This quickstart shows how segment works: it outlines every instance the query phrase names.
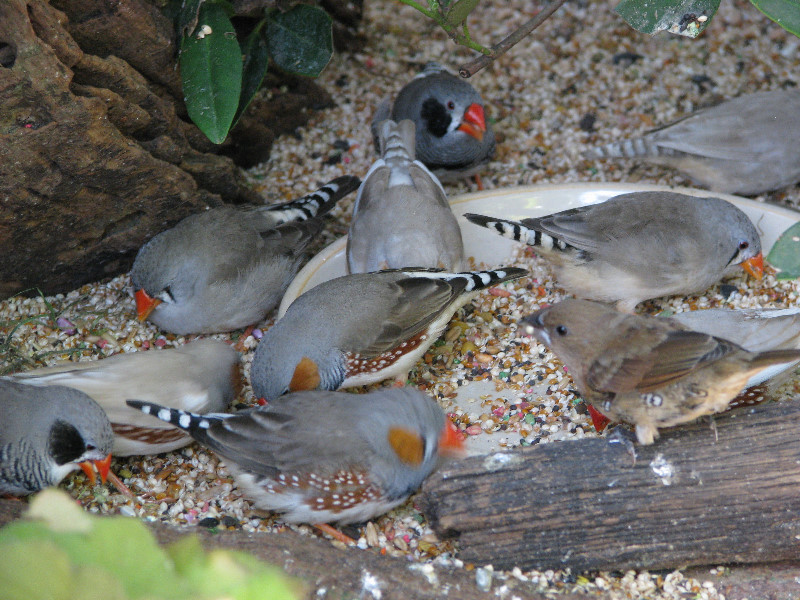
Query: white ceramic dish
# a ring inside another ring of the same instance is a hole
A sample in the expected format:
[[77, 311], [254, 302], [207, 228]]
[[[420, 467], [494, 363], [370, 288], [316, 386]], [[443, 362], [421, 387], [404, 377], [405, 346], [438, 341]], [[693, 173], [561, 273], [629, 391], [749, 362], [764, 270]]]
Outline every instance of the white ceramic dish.
[[[780, 234], [800, 219], [800, 214], [787, 209], [734, 196], [714, 193], [705, 190], [640, 184], [608, 183], [576, 183], [572, 184], [546, 185], [493, 190], [452, 197], [450, 203], [461, 227], [466, 257], [473, 256], [477, 264], [495, 267], [507, 264], [517, 243], [491, 231], [468, 222], [462, 215], [468, 212], [497, 216], [515, 220], [549, 214], [563, 210], [604, 201], [620, 194], [637, 191], [674, 191], [697, 196], [715, 196], [723, 198], [739, 206], [754, 222], [761, 236], [765, 256]], [[346, 237], [342, 237], [325, 248], [300, 271], [287, 290], [279, 309], [278, 318], [283, 315], [288, 307], [300, 294], [325, 281], [346, 274]], [[475, 382], [459, 387], [454, 404], [469, 413], [480, 413], [482, 409], [479, 397], [488, 394], [514, 402], [514, 396], [510, 390], [495, 391], [494, 381]], [[500, 434], [470, 436], [466, 442], [469, 454], [483, 454], [497, 450], [501, 437], [506, 437], [509, 446], [518, 445], [520, 434], [507, 432]], [[545, 390], [533, 386], [533, 396], [545, 394]]]
[[[672, 191], [698, 196], [717, 196], [736, 204], [752, 219], [760, 233], [765, 256], [781, 233], [798, 220], [800, 214], [791, 210], [730, 195], [713, 193], [705, 190], [642, 184], [608, 183], [574, 183], [499, 189], [452, 197], [450, 203], [461, 227], [466, 256], [473, 256], [478, 264], [483, 263], [491, 267], [499, 266], [507, 262], [516, 243], [489, 230], [470, 223], [462, 215], [469, 212], [497, 216], [515, 220], [549, 214], [563, 210], [604, 201], [620, 194], [638, 191]], [[342, 237], [323, 249], [299, 272], [287, 290], [279, 308], [279, 319], [297, 296], [322, 282], [346, 274], [346, 237]]]

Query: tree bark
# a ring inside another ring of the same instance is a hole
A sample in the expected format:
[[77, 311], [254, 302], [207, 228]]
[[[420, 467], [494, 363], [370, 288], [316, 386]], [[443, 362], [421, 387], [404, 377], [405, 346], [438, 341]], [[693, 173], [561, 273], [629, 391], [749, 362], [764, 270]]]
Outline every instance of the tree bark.
[[662, 432], [662, 438], [650, 446], [636, 446], [636, 463], [623, 444], [596, 439], [551, 444], [463, 460], [435, 473], [424, 485], [420, 503], [434, 530], [441, 536], [458, 538], [460, 559], [479, 564], [491, 563], [496, 568], [599, 570], [670, 569], [686, 566], [797, 560], [800, 556], [800, 445], [797, 434], [800, 404], [794, 401], [738, 410], [715, 419], [717, 437], [707, 421]]
[[[274, 137], [304, 124], [313, 109], [332, 104], [331, 97], [310, 80], [270, 73], [265, 84], [273, 90], [269, 100], [258, 96], [224, 144], [215, 147], [188, 119], [183, 102], [173, 24], [148, 0], [52, 0], [3, 0], [0, 4], [0, 250], [0, 299], [35, 287], [47, 294], [68, 290], [128, 270], [138, 248], [151, 237], [190, 214], [226, 202], [263, 202], [247, 184], [237, 163], [248, 166], [267, 160]], [[350, 15], [360, 15], [361, 2], [356, 1]]]

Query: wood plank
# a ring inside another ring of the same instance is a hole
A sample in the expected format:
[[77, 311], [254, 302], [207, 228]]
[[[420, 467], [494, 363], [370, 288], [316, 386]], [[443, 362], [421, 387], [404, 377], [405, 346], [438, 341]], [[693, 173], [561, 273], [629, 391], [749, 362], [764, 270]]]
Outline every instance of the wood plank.
[[426, 482], [418, 502], [439, 536], [459, 538], [459, 559], [477, 564], [492, 564], [495, 568], [552, 569], [569, 567], [575, 570], [671, 569], [685, 566], [798, 560], [800, 551], [800, 402], [789, 401], [740, 409], [716, 418], [717, 437], [707, 420], [662, 432], [662, 438], [649, 447], [636, 446], [636, 464], [623, 445], [598, 438], [563, 442], [470, 458], [444, 466]]

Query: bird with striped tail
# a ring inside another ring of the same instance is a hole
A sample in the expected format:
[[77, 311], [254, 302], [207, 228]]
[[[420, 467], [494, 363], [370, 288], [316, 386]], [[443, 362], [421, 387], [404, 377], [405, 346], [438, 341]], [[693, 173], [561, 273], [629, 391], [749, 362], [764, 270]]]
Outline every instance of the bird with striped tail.
[[381, 156], [371, 167], [358, 191], [347, 241], [347, 264], [349, 273], [360, 273], [390, 268], [423, 267], [442, 268], [451, 272], [461, 270], [464, 257], [461, 231], [440, 182], [421, 162], [415, 159], [415, 127], [412, 121], [404, 120], [399, 123], [386, 119], [378, 127]]
[[800, 137], [800, 90], [789, 88], [747, 94], [728, 100], [717, 105], [701, 109], [675, 122], [645, 133], [639, 137], [615, 142], [586, 151], [583, 156], [587, 158], [633, 159], [676, 169], [686, 174], [697, 184], [717, 192], [753, 195], [777, 189], [800, 181], [800, 144], [795, 143]]
[[744, 212], [730, 202], [714, 197], [702, 198], [673, 192], [657, 191], [622, 194], [601, 203], [588, 205], [545, 216], [515, 221], [475, 214], [464, 214], [470, 222], [493, 230], [501, 235], [532, 246], [551, 267], [558, 283], [571, 293], [581, 298], [615, 303], [619, 311], [632, 312], [637, 304], [645, 300], [670, 295], [682, 295], [704, 291], [722, 278], [736, 274], [741, 268], [759, 280], [763, 274], [763, 258], [760, 238], [755, 227]]
[[224, 206], [186, 217], [174, 227], [157, 235], [142, 247], [137, 255], [130, 274], [140, 320], [148, 319], [162, 330], [178, 334], [226, 332], [258, 323], [277, 305], [304, 258], [306, 249], [323, 227], [322, 217], [343, 197], [357, 188], [361, 180], [352, 176], [342, 176], [331, 181], [313, 193], [292, 202], [269, 206]]
[[[382, 514], [405, 501], [434, 469], [442, 456], [459, 454], [464, 446], [461, 437], [435, 401], [418, 390], [394, 388], [360, 395], [323, 391], [294, 393], [271, 401], [269, 405], [231, 414], [198, 415], [141, 401], [129, 400], [129, 405], [180, 428], [224, 459], [239, 488], [257, 507], [282, 513], [285, 522], [320, 524], [333, 522], [343, 524], [365, 521]], [[312, 414], [324, 415], [324, 419], [308, 418]]]
[[257, 346], [250, 371], [251, 382], [255, 396], [269, 401], [287, 392], [318, 389], [330, 390], [365, 385], [406, 374], [442, 332], [455, 312], [483, 290], [527, 275], [526, 269], [507, 267], [495, 270], [454, 273], [420, 269], [393, 270], [347, 275], [324, 282], [305, 292], [290, 305], [285, 315], [266, 333]]

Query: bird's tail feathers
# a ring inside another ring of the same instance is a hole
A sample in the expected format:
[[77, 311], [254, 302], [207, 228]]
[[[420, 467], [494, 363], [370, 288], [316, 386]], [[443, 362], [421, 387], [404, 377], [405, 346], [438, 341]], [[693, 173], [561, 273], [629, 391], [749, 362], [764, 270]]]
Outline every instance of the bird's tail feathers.
[[620, 158], [655, 157], [659, 156], [672, 155], [676, 153], [673, 149], [659, 145], [657, 141], [646, 135], [642, 137], [633, 138], [607, 144], [590, 149], [582, 153], [583, 157], [589, 159]]
[[420, 277], [434, 279], [443, 279], [452, 281], [462, 279], [466, 280], [465, 291], [476, 291], [492, 287], [501, 283], [517, 279], [525, 276], [529, 274], [526, 269], [510, 266], [492, 270], [456, 272], [456, 273], [431, 270], [414, 270], [402, 269], [401, 271], [412, 277]]
[[536, 247], [540, 247], [549, 250], [557, 250], [564, 251], [571, 247], [565, 242], [542, 232], [526, 226], [519, 222], [470, 213], [467, 213], [463, 216], [472, 223], [492, 230], [504, 237]]
[[359, 177], [347, 175], [335, 178], [314, 192], [303, 197], [284, 204], [266, 206], [262, 209], [271, 212], [276, 225], [291, 221], [304, 221], [325, 214], [331, 210], [341, 198], [358, 188], [361, 183]]
[[388, 165], [393, 167], [395, 162], [404, 163], [413, 162], [415, 158], [415, 125], [411, 120], [405, 119], [397, 123], [391, 120], [385, 120], [378, 124], [378, 137], [381, 156]]
[[779, 349], [760, 352], [750, 360], [750, 367], [754, 369], [766, 369], [773, 366], [785, 368], [792, 363], [800, 362], [800, 350], [796, 349]]
[[137, 400], [126, 400], [127, 405], [144, 413], [155, 417], [189, 433], [195, 439], [202, 441], [207, 437], [205, 433], [213, 423], [221, 421], [234, 415], [223, 413], [211, 413], [203, 415], [166, 407], [158, 404]]

